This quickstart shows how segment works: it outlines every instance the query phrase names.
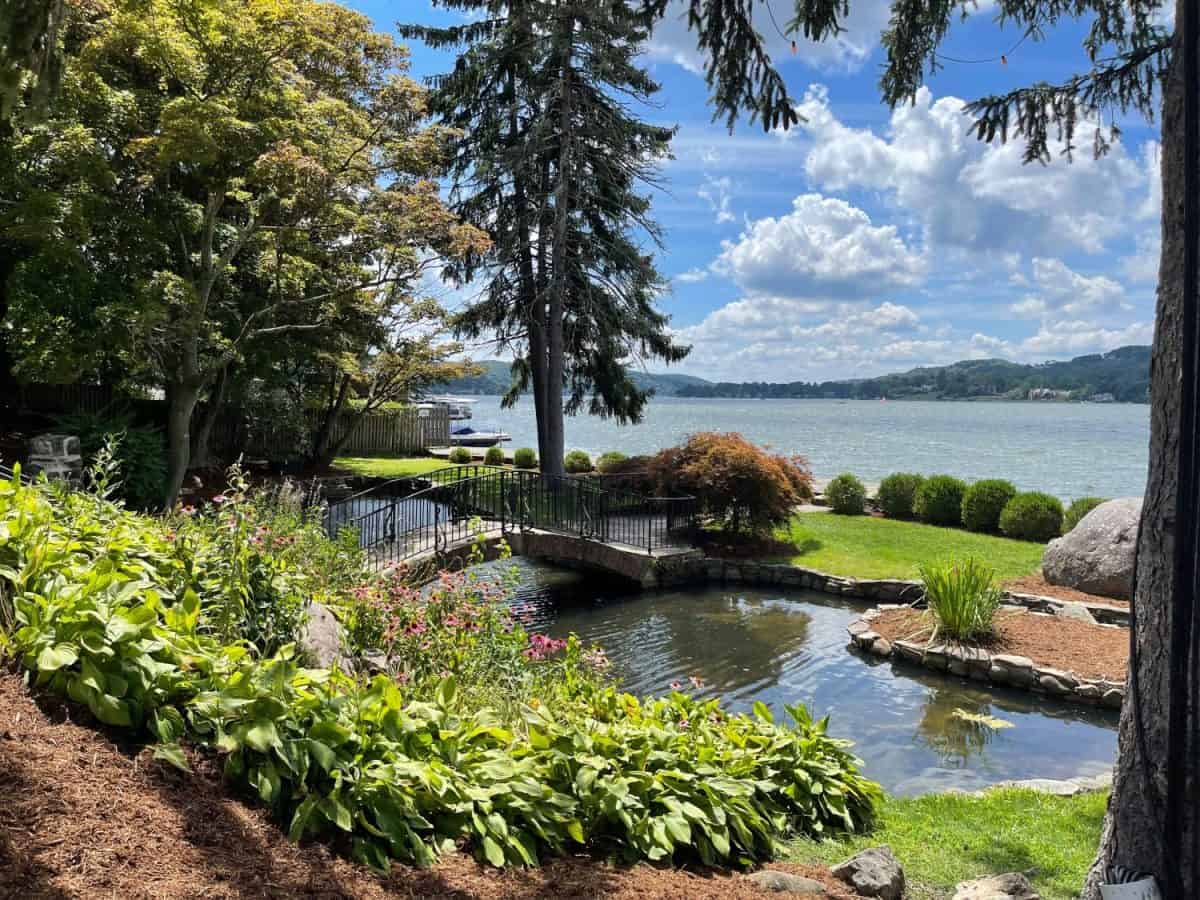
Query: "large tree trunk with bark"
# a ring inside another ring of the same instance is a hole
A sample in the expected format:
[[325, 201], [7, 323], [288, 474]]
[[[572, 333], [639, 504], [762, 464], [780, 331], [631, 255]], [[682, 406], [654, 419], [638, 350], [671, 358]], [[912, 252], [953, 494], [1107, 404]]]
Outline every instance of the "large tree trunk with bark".
[[197, 379], [188, 379], [169, 383], [167, 389], [167, 423], [168, 461], [167, 482], [164, 497], [164, 508], [171, 509], [178, 499], [185, 475], [189, 466], [191, 443], [190, 429], [192, 416], [200, 394], [201, 382]]
[[208, 400], [203, 408], [196, 427], [192, 435], [192, 441], [189, 468], [201, 469], [211, 466], [214, 462], [210, 447], [212, 433], [216, 423], [225, 407], [225, 401], [230, 375], [230, 367], [227, 365], [221, 369], [210, 391]]
[[351, 384], [351, 377], [343, 374], [339, 383], [331, 382], [330, 399], [321, 423], [313, 439], [311, 459], [314, 464], [320, 466], [328, 466], [349, 437], [350, 428], [343, 435], [342, 440], [335, 442], [333, 437], [345, 406]]
[[[1165, 859], [1166, 760], [1168, 755], [1169, 651], [1171, 644], [1174, 549], [1173, 532], [1175, 514], [1180, 417], [1184, 231], [1184, 113], [1180, 35], [1177, 31], [1162, 120], [1162, 181], [1163, 187], [1162, 242], [1154, 344], [1151, 365], [1151, 428], [1149, 466], [1137, 560], [1137, 586], [1133, 603], [1136, 625], [1127, 690], [1120, 721], [1119, 749], [1110, 808], [1105, 821], [1099, 854], [1087, 881], [1083, 897], [1096, 900], [1109, 865], [1153, 873], [1164, 887], [1171, 871], [1183, 872], [1183, 897], [1200, 898], [1200, 884], [1191, 883], [1195, 843], [1192, 834], [1183, 834], [1184, 858]], [[1193, 807], [1200, 802], [1200, 765], [1192, 759], [1185, 796]], [[1197, 679], [1198, 660], [1192, 659], [1190, 677]], [[1182, 21], [1182, 2], [1178, 3], [1176, 22]]]

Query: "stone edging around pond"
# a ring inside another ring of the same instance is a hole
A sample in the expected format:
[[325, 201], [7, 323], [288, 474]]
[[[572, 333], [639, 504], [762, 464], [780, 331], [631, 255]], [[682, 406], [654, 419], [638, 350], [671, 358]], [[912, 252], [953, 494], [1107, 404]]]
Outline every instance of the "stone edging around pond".
[[[813, 590], [835, 595], [890, 604], [903, 603], [910, 604], [920, 599], [922, 592], [921, 582], [889, 579], [859, 579], [828, 574], [794, 565], [704, 558], [683, 558], [678, 560], [660, 562], [657, 573], [659, 585], [664, 586], [701, 582], [716, 583], [728, 582], [769, 586], [785, 586]], [[1088, 603], [1080, 603], [1021, 593], [1005, 592], [1004, 599], [1007, 603], [1054, 615], [1070, 614], [1073, 610], [1085, 610], [1098, 624], [1129, 626], [1129, 612], [1127, 608]]]
[[981, 648], [948, 644], [942, 644], [930, 647], [912, 641], [887, 639], [872, 629], [871, 622], [882, 610], [896, 605], [884, 605], [866, 613], [848, 626], [852, 645], [875, 656], [913, 663], [937, 672], [947, 673], [994, 685], [1002, 685], [1048, 695], [1064, 700], [1119, 709], [1125, 694], [1125, 684], [1101, 679], [1084, 678], [1070, 672], [1036, 665], [1029, 657], [1006, 654], [993, 654]]

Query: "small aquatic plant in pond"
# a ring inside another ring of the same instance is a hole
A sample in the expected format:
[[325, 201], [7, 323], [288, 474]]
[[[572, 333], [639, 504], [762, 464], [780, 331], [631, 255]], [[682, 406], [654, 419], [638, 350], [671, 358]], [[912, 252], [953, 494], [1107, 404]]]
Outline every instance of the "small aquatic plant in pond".
[[995, 571], [973, 558], [960, 561], [922, 565], [920, 570], [924, 588], [924, 596], [934, 623], [934, 633], [930, 639], [931, 643], [943, 638], [968, 641], [990, 635], [994, 617], [1001, 600], [1001, 592], [995, 581]]

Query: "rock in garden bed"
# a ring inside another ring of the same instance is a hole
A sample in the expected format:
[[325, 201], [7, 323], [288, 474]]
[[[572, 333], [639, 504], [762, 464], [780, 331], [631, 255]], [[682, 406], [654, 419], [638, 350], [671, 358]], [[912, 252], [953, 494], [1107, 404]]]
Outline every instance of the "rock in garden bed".
[[1090, 593], [1123, 600], [1129, 600], [1132, 585], [1135, 545], [1142, 504], [1141, 498], [1123, 498], [1103, 503], [1091, 511], [1066, 535], [1050, 542], [1043, 557], [1043, 574], [1048, 582]]

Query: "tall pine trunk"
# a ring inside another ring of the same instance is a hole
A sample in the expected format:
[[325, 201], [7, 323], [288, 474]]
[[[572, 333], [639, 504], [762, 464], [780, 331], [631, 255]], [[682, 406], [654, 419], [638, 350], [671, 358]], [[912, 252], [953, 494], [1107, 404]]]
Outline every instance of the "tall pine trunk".
[[[1127, 690], [1120, 721], [1119, 748], [1112, 796], [1099, 851], [1083, 893], [1086, 900], [1097, 900], [1106, 869], [1113, 864], [1154, 874], [1162, 886], [1169, 871], [1184, 873], [1183, 898], [1200, 897], [1200, 884], [1191, 883], [1195, 849], [1194, 834], [1183, 834], [1184, 857], [1165, 859], [1165, 809], [1169, 690], [1169, 651], [1172, 626], [1173, 532], [1180, 424], [1184, 230], [1184, 118], [1181, 37], [1177, 30], [1164, 98], [1162, 125], [1162, 241], [1154, 343], [1151, 364], [1151, 427], [1149, 466], [1137, 563], [1137, 586], [1133, 604], [1136, 626]], [[1196, 760], [1192, 760], [1185, 796], [1192, 805], [1200, 803], [1200, 777]], [[1197, 680], [1200, 661], [1192, 659], [1190, 677]], [[1182, 0], [1177, 1], [1176, 23], [1183, 20]]]
[[556, 170], [553, 257], [551, 272], [551, 288], [547, 307], [546, 328], [547, 361], [546, 372], [545, 422], [546, 442], [540, 461], [542, 472], [554, 475], [564, 475], [564, 457], [565, 449], [562, 393], [564, 384], [565, 354], [563, 327], [568, 288], [568, 241], [572, 199], [570, 188], [571, 172], [573, 71], [572, 67], [574, 20], [569, 0], [564, 0], [559, 6], [558, 58], [559, 72], [559, 150]]

